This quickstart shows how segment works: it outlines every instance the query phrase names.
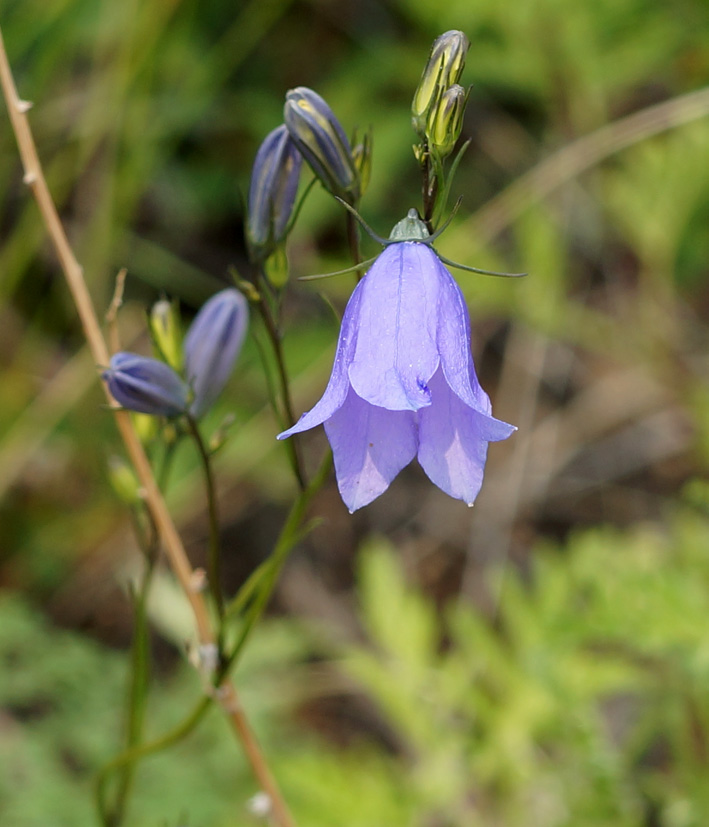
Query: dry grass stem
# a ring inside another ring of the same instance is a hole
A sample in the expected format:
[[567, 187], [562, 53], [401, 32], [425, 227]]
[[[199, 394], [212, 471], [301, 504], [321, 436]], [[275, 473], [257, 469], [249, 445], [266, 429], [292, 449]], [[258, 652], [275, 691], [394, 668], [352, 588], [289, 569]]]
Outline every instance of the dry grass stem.
[[[96, 365], [105, 366], [109, 361], [109, 352], [83, 275], [83, 271], [72, 250], [45, 179], [26, 114], [32, 105], [19, 98], [0, 29], [0, 80], [24, 169], [24, 181], [31, 189], [56, 252], [79, 316], [88, 345]], [[207, 607], [201, 592], [193, 588], [194, 574], [181, 539], [154, 477], [149, 462], [133, 426], [128, 411], [116, 411], [115, 418], [121, 437], [144, 491], [145, 500], [161, 536], [169, 562], [193, 611], [200, 646], [214, 644], [215, 637]], [[227, 715], [243, 747], [258, 782], [270, 799], [274, 823], [280, 827], [292, 827], [293, 822], [247, 721], [232, 682], [226, 678], [216, 695], [218, 701]], [[105, 385], [103, 386], [109, 403], [114, 403]]]

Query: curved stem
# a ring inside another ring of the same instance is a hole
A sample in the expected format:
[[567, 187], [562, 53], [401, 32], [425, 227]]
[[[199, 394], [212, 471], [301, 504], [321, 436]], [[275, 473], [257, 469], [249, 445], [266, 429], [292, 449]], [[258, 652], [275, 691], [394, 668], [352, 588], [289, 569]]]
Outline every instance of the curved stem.
[[[61, 268], [79, 315], [86, 339], [96, 365], [107, 365], [109, 360], [108, 349], [83, 275], [83, 271], [72, 250], [47, 184], [38, 156], [27, 116], [29, 105], [19, 98], [5, 48], [0, 27], [0, 81], [25, 173], [24, 180], [31, 189], [40, 210], [45, 227], [57, 254]], [[115, 417], [120, 434], [145, 493], [145, 500], [159, 532], [172, 568], [192, 609], [200, 643], [205, 646], [213, 644], [214, 636], [208, 610], [202, 594], [196, 586], [195, 577], [180, 536], [155, 479], [150, 465], [127, 412], [118, 411]], [[232, 684], [225, 680], [222, 693], [217, 699], [239, 738], [255, 776], [270, 799], [274, 822], [279, 827], [292, 827], [293, 820], [251, 731]], [[104, 388], [109, 404], [113, 401], [104, 382]]]
[[204, 476], [207, 498], [209, 531], [208, 554], [208, 586], [221, 624], [224, 613], [224, 604], [221, 586], [222, 582], [221, 571], [221, 549], [216, 489], [210, 455], [200, 433], [197, 423], [192, 417], [188, 416], [189, 429], [197, 447], [201, 462]]
[[[287, 429], [296, 423], [290, 390], [290, 386], [279, 329], [270, 306], [263, 294], [263, 284], [267, 281], [261, 272], [259, 272], [259, 297], [257, 305], [261, 316], [264, 322], [268, 336], [272, 346], [276, 363], [281, 399], [285, 415]], [[301, 491], [305, 490], [307, 483], [298, 448], [297, 442], [293, 440], [287, 440], [285, 443], [291, 465], [299, 487]]]
[[[128, 695], [128, 708], [126, 742], [129, 749], [139, 744], [142, 737], [149, 677], [149, 659], [150, 661], [147, 615], [147, 600], [154, 569], [155, 555], [154, 550], [145, 550], [146, 563], [139, 589], [136, 596], [135, 615], [135, 626], [131, 650], [131, 678]], [[135, 763], [127, 763], [121, 775], [110, 819], [111, 824], [118, 825], [122, 823], [136, 770]], [[152, 543], [157, 547], [157, 542]]]
[[[148, 621], [148, 598], [160, 547], [160, 537], [149, 512], [146, 508], [147, 525], [142, 525], [139, 514], [134, 514], [134, 527], [138, 543], [143, 553], [144, 566], [139, 587], [134, 596], [134, 629], [131, 647], [131, 666], [127, 700], [126, 749], [135, 748], [142, 740], [148, 689], [150, 677], [150, 645]], [[136, 770], [136, 762], [127, 762], [123, 767], [111, 813], [107, 814], [106, 821], [119, 826], [123, 821]], [[167, 443], [158, 476], [161, 491], [165, 489], [178, 443], [176, 438]]]
[[[262, 580], [254, 590], [255, 594], [248, 611], [244, 626], [238, 639], [222, 666], [221, 675], [226, 676], [237, 660], [251, 632], [264, 610], [272, 594], [279, 575], [292, 549], [303, 537], [302, 525], [307, 509], [316, 493], [321, 489], [329, 474], [332, 466], [332, 452], [328, 451], [317, 472], [308, 486], [297, 498], [290, 511], [270, 556], [264, 564]], [[246, 587], [252, 588], [251, 582], [247, 580]], [[239, 601], [241, 595], [237, 595], [235, 601]]]
[[212, 704], [212, 698], [204, 696], [185, 719], [169, 732], [154, 740], [137, 746], [133, 746], [120, 753], [104, 765], [96, 777], [95, 788], [96, 805], [102, 821], [104, 825], [113, 825], [119, 823], [111, 820], [112, 816], [106, 806], [106, 785], [112, 773], [127, 765], [135, 765], [139, 760], [168, 748], [190, 734], [201, 720]]

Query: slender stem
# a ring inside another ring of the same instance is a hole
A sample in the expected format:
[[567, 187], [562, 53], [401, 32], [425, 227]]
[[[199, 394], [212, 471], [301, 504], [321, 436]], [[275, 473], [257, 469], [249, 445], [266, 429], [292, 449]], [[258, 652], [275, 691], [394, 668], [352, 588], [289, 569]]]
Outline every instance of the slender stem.
[[[135, 626], [133, 637], [131, 656], [131, 678], [128, 696], [128, 712], [126, 746], [131, 749], [141, 742], [143, 729], [149, 676], [150, 645], [148, 634], [147, 611], [147, 601], [155, 563], [155, 549], [146, 549], [146, 561], [142, 579], [135, 600]], [[110, 823], [116, 825], [122, 824], [136, 769], [135, 763], [127, 763], [124, 767], [119, 783], [111, 816]]]
[[[56, 252], [79, 316], [95, 365], [104, 366], [109, 363], [109, 354], [87, 286], [83, 277], [83, 271], [72, 250], [48, 188], [38, 156], [26, 114], [31, 105], [19, 99], [7, 57], [0, 28], [0, 80], [25, 171], [24, 180], [31, 189]], [[203, 599], [192, 587], [193, 575], [184, 547], [158, 489], [145, 453], [133, 428], [128, 411], [116, 411], [115, 415], [117, 426], [145, 493], [145, 498], [161, 534], [173, 568], [191, 604], [201, 637], [211, 638], [209, 618]], [[109, 403], [113, 401], [104, 382], [104, 389]]]
[[[276, 363], [282, 403], [288, 428], [296, 423], [290, 390], [290, 385], [284, 355], [281, 336], [270, 305], [263, 295], [263, 285], [266, 280], [262, 273], [259, 273], [259, 299], [257, 305], [261, 316], [264, 322], [268, 336], [272, 346]], [[293, 440], [287, 440], [285, 444], [297, 483], [301, 491], [305, 490], [307, 484], [297, 443]]]
[[238, 640], [222, 667], [222, 674], [226, 675], [235, 664], [253, 628], [263, 612], [270, 598], [282, 568], [295, 544], [303, 538], [301, 527], [308, 507], [313, 497], [321, 489], [329, 474], [332, 466], [332, 452], [328, 451], [322, 462], [320, 467], [308, 486], [298, 497], [292, 506], [271, 554], [265, 564], [266, 568], [263, 578], [263, 585], [259, 584], [256, 594], [250, 607], [244, 627]]
[[181, 723], [164, 735], [152, 741], [128, 748], [104, 765], [97, 775], [95, 785], [96, 804], [102, 821], [105, 825], [111, 824], [111, 817], [106, 804], [106, 786], [111, 775], [126, 765], [136, 765], [138, 761], [168, 748], [183, 739], [195, 729], [213, 703], [213, 698], [209, 696], [203, 696], [191, 712]]
[[434, 216], [436, 205], [439, 184], [437, 172], [427, 141], [424, 139], [422, 146], [421, 166], [422, 180], [423, 219], [427, 226], [429, 232], [433, 233], [434, 229]]
[[222, 590], [221, 563], [221, 549], [217, 498], [211, 459], [196, 422], [192, 417], [188, 416], [189, 429], [197, 447], [201, 462], [204, 476], [207, 496], [209, 531], [208, 554], [208, 578], [209, 588], [221, 623], [224, 613], [224, 604]]
[[[0, 27], [0, 81], [25, 172], [24, 179], [33, 192], [49, 236], [53, 244], [83, 327], [95, 364], [107, 366], [109, 359], [108, 351], [82, 271], [70, 245], [45, 179], [26, 114], [30, 106], [19, 98], [5, 48]], [[162, 539], [171, 566], [192, 608], [201, 645], [213, 644], [214, 636], [207, 606], [199, 589], [181, 539], [153, 475], [150, 465], [127, 412], [115, 412], [116, 424], [144, 491], [145, 500]], [[239, 737], [255, 776], [270, 799], [274, 821], [280, 827], [293, 827], [293, 820], [251, 731], [232, 684], [225, 681], [220, 688], [222, 692], [217, 699]], [[104, 389], [109, 402], [113, 401], [104, 382]]]
[[[147, 511], [147, 525], [142, 527], [139, 514], [135, 513], [135, 533], [144, 558], [144, 566], [139, 587], [135, 596], [134, 629], [131, 650], [131, 677], [128, 690], [126, 748], [130, 749], [137, 746], [142, 740], [150, 672], [150, 645], [147, 608], [150, 589], [159, 553], [160, 539], [154, 522]], [[121, 774], [110, 820], [112, 824], [118, 825], [122, 823], [136, 770], [136, 762], [127, 762]], [[158, 477], [161, 490], [165, 490], [178, 444], [178, 437], [167, 442]]]

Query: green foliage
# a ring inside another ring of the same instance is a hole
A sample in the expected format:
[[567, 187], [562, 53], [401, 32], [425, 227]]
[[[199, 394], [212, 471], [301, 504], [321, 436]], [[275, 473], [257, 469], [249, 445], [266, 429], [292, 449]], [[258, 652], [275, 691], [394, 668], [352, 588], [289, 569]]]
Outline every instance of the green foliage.
[[[51, 628], [39, 609], [14, 596], [0, 598], [0, 702], [3, 736], [0, 740], [0, 824], [16, 827], [86, 827], [97, 824], [93, 803], [93, 785], [98, 768], [120, 749], [127, 662], [122, 653], [108, 650], [76, 633]], [[257, 823], [248, 816], [247, 801], [256, 791], [244, 761], [218, 715], [210, 714], [195, 733], [169, 750], [141, 762], [126, 822], [137, 827], [182, 823], [218, 825]], [[242, 697], [260, 731], [266, 717], [272, 728], [284, 701], [278, 691], [263, 692], [263, 685], [279, 686], [281, 694], [290, 686], [279, 670], [301, 653], [302, 644], [287, 627], [275, 625], [261, 637], [257, 631], [253, 656], [244, 658], [240, 673]], [[172, 677], [155, 680], [148, 702], [147, 740], [162, 735], [182, 720], [200, 696], [200, 684], [194, 671], [182, 665]]]
[[[394, 726], [403, 750], [398, 782], [412, 800], [414, 824], [427, 824], [434, 814], [446, 824], [564, 825], [588, 827], [610, 823], [640, 827], [653, 812], [667, 825], [701, 825], [709, 816], [709, 801], [701, 791], [709, 745], [709, 653], [705, 631], [709, 602], [709, 525], [690, 511], [675, 517], [669, 534], [650, 524], [627, 532], [601, 529], [575, 536], [564, 551], [549, 548], [536, 555], [529, 583], [512, 570], [505, 571], [496, 619], [486, 619], [463, 602], [448, 605], [441, 629], [431, 602], [405, 583], [392, 548], [381, 539], [363, 550], [360, 584], [361, 613], [372, 646], [352, 648], [342, 664], [376, 700], [386, 720]], [[384, 773], [382, 785], [392, 783]]]

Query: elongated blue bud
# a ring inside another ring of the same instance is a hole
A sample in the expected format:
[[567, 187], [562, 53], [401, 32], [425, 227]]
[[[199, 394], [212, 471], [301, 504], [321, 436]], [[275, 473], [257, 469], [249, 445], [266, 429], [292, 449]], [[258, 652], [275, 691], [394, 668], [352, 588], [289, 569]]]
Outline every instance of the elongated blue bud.
[[218, 292], [204, 304], [192, 323], [185, 339], [185, 365], [187, 381], [194, 394], [189, 410], [193, 417], [199, 417], [206, 412], [222, 391], [230, 376], [244, 340], [248, 324], [248, 305], [244, 296], [233, 287]]
[[323, 185], [329, 192], [351, 203], [357, 202], [361, 194], [361, 187], [350, 144], [341, 125], [324, 99], [307, 87], [298, 87], [287, 92], [284, 113], [285, 123], [292, 138], [301, 153]]
[[268, 135], [259, 148], [253, 166], [248, 202], [247, 239], [253, 258], [259, 261], [265, 260], [285, 238], [297, 194], [302, 158], [285, 125], [281, 125]]
[[412, 119], [414, 128], [422, 138], [425, 134], [430, 110], [434, 107], [445, 90], [458, 82], [464, 68], [466, 55], [471, 43], [463, 32], [452, 29], [438, 37], [433, 43], [427, 64], [423, 72], [412, 103]]
[[115, 400], [123, 407], [130, 410], [148, 414], [174, 417], [187, 412], [189, 390], [186, 384], [174, 370], [165, 363], [155, 359], [128, 352], [118, 352], [111, 357], [109, 368], [101, 374]]

